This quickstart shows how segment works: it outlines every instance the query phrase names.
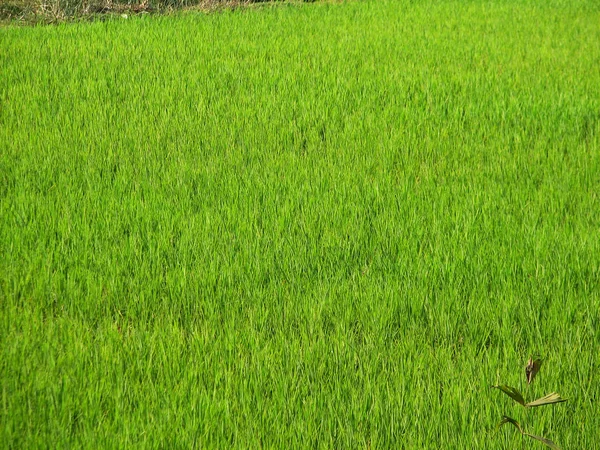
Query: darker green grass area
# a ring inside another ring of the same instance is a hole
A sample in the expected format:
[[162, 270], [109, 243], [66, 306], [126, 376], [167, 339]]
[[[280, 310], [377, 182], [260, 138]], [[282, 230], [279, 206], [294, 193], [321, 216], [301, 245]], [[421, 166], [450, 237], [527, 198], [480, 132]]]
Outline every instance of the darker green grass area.
[[[368, 1], [339, 4], [290, 5], [209, 15], [187, 14], [46, 27], [0, 29], [0, 444], [6, 448], [67, 447], [144, 447], [515, 448], [522, 438], [507, 427], [494, 434], [494, 427], [506, 413], [532, 434], [548, 437], [564, 448], [593, 448], [600, 439], [598, 357], [600, 306], [600, 10], [594, 2], [507, 1], [427, 2]], [[557, 390], [569, 402], [527, 413], [489, 386], [502, 383], [518, 388], [529, 400]], [[534, 383], [527, 388], [523, 369], [530, 353], [546, 358]]]

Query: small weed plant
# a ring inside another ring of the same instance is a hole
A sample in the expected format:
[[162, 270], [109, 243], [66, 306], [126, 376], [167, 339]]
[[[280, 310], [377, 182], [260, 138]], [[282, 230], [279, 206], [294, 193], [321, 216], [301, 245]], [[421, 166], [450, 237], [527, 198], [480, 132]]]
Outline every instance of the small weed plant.
[[[531, 402], [526, 402], [523, 395], [515, 388], [502, 384], [493, 387], [503, 392], [520, 405], [526, 408], [531, 408], [565, 402], [568, 400], [563, 398], [558, 393], [553, 392]], [[554, 442], [547, 438], [531, 434], [525, 432], [521, 424], [511, 417], [504, 415], [497, 427], [497, 430], [505, 424], [509, 423], [515, 426], [523, 436], [526, 436], [543, 443], [547, 446], [555, 450], [559, 450], [559, 448]], [[530, 385], [541, 368], [542, 359], [530, 357], [525, 370], [527, 384]]]

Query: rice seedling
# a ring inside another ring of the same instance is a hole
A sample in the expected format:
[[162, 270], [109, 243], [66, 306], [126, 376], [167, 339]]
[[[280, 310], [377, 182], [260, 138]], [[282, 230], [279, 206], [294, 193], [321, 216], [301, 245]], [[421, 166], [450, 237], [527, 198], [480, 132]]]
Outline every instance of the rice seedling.
[[[529, 386], [524, 404], [547, 394], [542, 385], [569, 395], [561, 407], [517, 407], [515, 421], [535, 424], [536, 435], [559, 436], [562, 448], [592, 448], [600, 441], [598, 336], [600, 299], [600, 11], [596, 1], [364, 1], [267, 6], [203, 14], [143, 15], [42, 27], [0, 27], [0, 448], [72, 447], [333, 448], [514, 448], [524, 443], [518, 433], [501, 433], [491, 440], [480, 427], [505, 415], [504, 404], [485, 401], [490, 382]], [[540, 376], [533, 360], [528, 381], [512, 370], [531, 347], [546, 357]]]

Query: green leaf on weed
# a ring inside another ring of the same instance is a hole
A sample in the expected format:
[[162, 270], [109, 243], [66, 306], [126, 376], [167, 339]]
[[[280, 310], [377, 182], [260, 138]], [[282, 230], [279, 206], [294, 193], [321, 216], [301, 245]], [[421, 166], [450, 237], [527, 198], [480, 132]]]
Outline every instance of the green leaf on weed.
[[523, 431], [519, 423], [515, 420], [507, 416], [503, 416], [502, 420], [500, 422], [497, 426], [497, 430], [498, 429], [504, 425], [504, 424], [509, 423], [513, 425], [518, 429], [521, 434], [523, 434]]
[[525, 401], [522, 395], [519, 391], [512, 387], [505, 385], [498, 385], [496, 386], [491, 386], [500, 390], [510, 397], [515, 401], [523, 406], [525, 406]]
[[531, 438], [539, 441], [543, 443], [549, 447], [554, 450], [560, 450], [560, 448], [552, 441], [546, 438], [529, 434], [528, 433], [524, 433], [522, 434]]
[[527, 436], [544, 444], [554, 450], [561, 450], [554, 442], [549, 439], [527, 433], [525, 433], [520, 425], [516, 420], [511, 418], [507, 416], [503, 416], [502, 420], [500, 422], [497, 427], [497, 430], [505, 424], [509, 423], [516, 427], [523, 436]]
[[537, 407], [556, 403], [565, 402], [568, 400], [563, 398], [557, 393], [554, 392], [547, 395], [532, 402], [525, 404], [526, 407]]

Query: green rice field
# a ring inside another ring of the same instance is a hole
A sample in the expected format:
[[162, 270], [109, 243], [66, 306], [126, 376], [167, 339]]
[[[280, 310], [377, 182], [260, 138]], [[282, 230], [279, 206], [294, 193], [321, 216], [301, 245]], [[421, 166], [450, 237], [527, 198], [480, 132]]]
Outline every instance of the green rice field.
[[[0, 27], [0, 448], [119, 448], [544, 449], [543, 444], [521, 436], [513, 426], [495, 427], [505, 414], [519, 421], [526, 432], [552, 439], [561, 449], [600, 449], [600, 4], [595, 0], [396, 0], [267, 5], [213, 13], [185, 12], [33, 27], [10, 25]], [[491, 385], [515, 386], [530, 400], [555, 391], [569, 402], [525, 410]], [[533, 384], [527, 385], [524, 368], [530, 354], [545, 360]]]

